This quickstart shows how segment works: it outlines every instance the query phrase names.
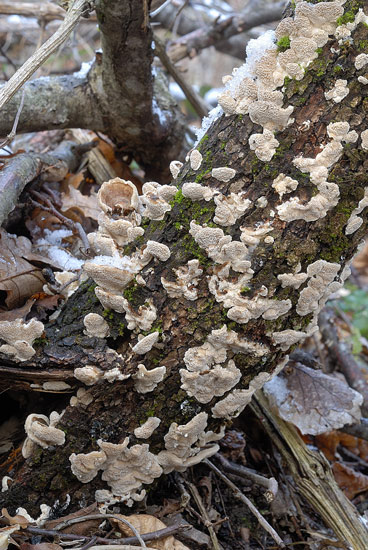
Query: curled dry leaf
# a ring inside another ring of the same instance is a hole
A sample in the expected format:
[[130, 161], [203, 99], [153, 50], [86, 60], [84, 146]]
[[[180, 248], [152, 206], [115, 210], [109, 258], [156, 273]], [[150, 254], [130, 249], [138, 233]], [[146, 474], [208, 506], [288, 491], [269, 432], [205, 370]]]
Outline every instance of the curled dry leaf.
[[269, 400], [272, 407], [281, 418], [296, 425], [303, 434], [315, 435], [340, 428], [346, 424], [357, 423], [361, 418], [360, 406], [363, 400], [362, 395], [352, 389], [341, 379], [309, 368], [299, 363], [293, 368], [288, 368], [288, 373], [282, 373], [264, 386], [264, 391]]
[[362, 492], [368, 490], [368, 476], [356, 471], [349, 467], [339, 462], [335, 462], [332, 467], [335, 479], [339, 486], [344, 492], [348, 499], [353, 499], [357, 495]]
[[[127, 521], [133, 525], [141, 535], [147, 533], [154, 532], [165, 528], [167, 526], [161, 521], [153, 516], [145, 514], [135, 514], [128, 516], [117, 514], [115, 515]], [[183, 545], [180, 541], [176, 540], [172, 535], [156, 541], [150, 541], [149, 546], [157, 550], [189, 550], [187, 546]], [[129, 527], [121, 522], [111, 519], [110, 521], [126, 536], [133, 536], [133, 534]]]
[[334, 461], [336, 458], [336, 452], [339, 445], [343, 447], [352, 453], [366, 461], [368, 460], [368, 441], [363, 440], [351, 435], [337, 431], [333, 431], [328, 433], [318, 435], [314, 439], [314, 443], [320, 451], [322, 451], [328, 460]]
[[11, 526], [16, 525], [21, 528], [26, 528], [30, 523], [30, 522], [27, 518], [20, 514], [14, 515], [16, 516], [11, 516], [8, 512], [6, 508], [2, 508], [2, 515], [7, 521]]
[[68, 193], [62, 193], [62, 212], [66, 213], [70, 210], [76, 210], [82, 213], [84, 217], [89, 217], [95, 220], [97, 220], [101, 210], [98, 204], [97, 199], [97, 194], [93, 193], [90, 195], [84, 195], [77, 189], [73, 186], [69, 184]]
[[42, 543], [34, 544], [26, 543], [22, 543], [20, 546], [20, 550], [63, 550], [61, 546], [57, 544], [53, 543], [46, 542]]
[[13, 544], [17, 545], [17, 543], [12, 539], [11, 535], [15, 532], [20, 530], [21, 526], [18, 524], [14, 525], [13, 525], [5, 527], [0, 529], [0, 550], [7, 550], [8, 547], [10, 543]]
[[5, 304], [11, 309], [20, 305], [30, 296], [42, 290], [43, 285], [45, 281], [41, 273], [41, 269], [31, 264], [25, 257], [31, 255], [31, 244], [29, 240], [24, 237], [17, 237], [7, 234], [5, 230], [0, 229], [0, 290], [5, 291], [6, 295]]

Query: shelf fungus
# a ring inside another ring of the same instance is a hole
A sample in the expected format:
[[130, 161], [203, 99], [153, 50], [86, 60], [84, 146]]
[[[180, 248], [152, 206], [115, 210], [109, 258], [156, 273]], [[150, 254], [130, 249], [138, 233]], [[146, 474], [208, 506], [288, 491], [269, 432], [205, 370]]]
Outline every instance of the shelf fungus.
[[238, 416], [250, 402], [254, 393], [259, 389], [261, 389], [265, 383], [273, 379], [284, 367], [288, 361], [288, 356], [286, 356], [280, 364], [276, 368], [273, 373], [261, 372], [251, 381], [248, 389], [236, 389], [232, 391], [223, 399], [217, 402], [211, 410], [212, 413], [215, 418], [234, 418]]
[[57, 445], [63, 445], [65, 442], [65, 433], [61, 430], [55, 427], [62, 415], [54, 411], [50, 414], [50, 418], [41, 414], [30, 414], [25, 421], [25, 430], [27, 437], [22, 448], [22, 453], [25, 458], [29, 458], [33, 453], [37, 446], [44, 448]]
[[150, 417], [146, 422], [139, 427], [134, 430], [134, 434], [136, 438], [141, 439], [148, 439], [152, 434], [158, 427], [160, 425], [161, 421], [159, 418], [155, 417]]
[[138, 341], [132, 348], [132, 349], [134, 353], [143, 355], [149, 352], [159, 339], [160, 333], [156, 331], [156, 332], [151, 333], [139, 339], [139, 337], [138, 336]]
[[93, 451], [87, 454], [78, 454], [73, 453], [70, 457], [71, 467], [73, 474], [83, 483], [87, 483], [93, 479], [101, 469], [102, 471], [102, 480], [107, 481], [113, 495], [123, 497], [123, 501], [129, 500], [143, 484], [149, 484], [162, 474], [162, 469], [155, 455], [150, 452], [148, 444], [134, 445], [129, 448], [129, 439], [128, 436], [122, 443], [114, 444], [100, 440], [96, 441], [100, 448], [100, 451]]
[[176, 276], [176, 281], [170, 281], [161, 276], [161, 282], [169, 297], [173, 298], [177, 298], [182, 296], [188, 300], [196, 300], [198, 295], [197, 286], [199, 281], [199, 277], [203, 274], [203, 270], [199, 267], [199, 263], [198, 259], [188, 260], [187, 264], [178, 268], [173, 270]]
[[167, 434], [164, 437], [166, 451], [162, 451], [156, 456], [165, 473], [169, 473], [174, 470], [179, 471], [184, 471], [189, 467], [199, 463], [203, 460], [215, 454], [220, 448], [217, 444], [208, 445], [223, 437], [223, 432], [221, 431], [217, 434], [213, 432], [204, 432], [207, 425], [208, 415], [204, 412], [200, 412], [186, 424], [180, 426], [176, 423], [172, 423]]
[[85, 328], [85, 332], [88, 336], [92, 337], [105, 338], [109, 335], [109, 328], [108, 324], [102, 316], [95, 313], [89, 313], [84, 317], [83, 321]]
[[134, 388], [137, 392], [142, 394], [152, 392], [160, 382], [164, 379], [166, 372], [166, 366], [157, 367], [148, 371], [145, 366], [146, 365], [140, 364], [138, 366], [138, 372], [131, 377], [135, 380]]
[[329, 124], [327, 128], [328, 135], [331, 139], [314, 158], [308, 158], [301, 155], [294, 159], [293, 163], [300, 171], [309, 173], [311, 182], [316, 185], [319, 192], [304, 204], [300, 201], [298, 197], [293, 197], [287, 201], [278, 206], [277, 209], [280, 219], [287, 222], [300, 219], [309, 222], [325, 217], [328, 211], [338, 204], [340, 193], [338, 185], [333, 182], [327, 182], [328, 171], [340, 158], [344, 150], [341, 142], [354, 143], [358, 138], [356, 131], [349, 131], [349, 122], [339, 122]]
[[0, 321], [0, 339], [6, 342], [0, 346], [0, 352], [4, 354], [13, 356], [17, 361], [26, 361], [32, 358], [36, 352], [32, 345], [37, 338], [41, 337], [44, 331], [44, 324], [33, 317], [28, 323], [19, 318], [12, 321]]

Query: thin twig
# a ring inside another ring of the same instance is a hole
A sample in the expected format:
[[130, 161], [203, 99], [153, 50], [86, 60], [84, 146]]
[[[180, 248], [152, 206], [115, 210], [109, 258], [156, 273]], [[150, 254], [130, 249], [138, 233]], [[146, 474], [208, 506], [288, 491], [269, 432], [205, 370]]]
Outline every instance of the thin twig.
[[1, 144], [0, 142], [0, 149], [10, 144], [16, 135], [16, 132], [21, 113], [23, 108], [25, 95], [25, 89], [23, 89], [20, 104], [15, 117], [12, 129], [5, 139]]
[[68, 227], [73, 231], [76, 230], [81, 238], [85, 250], [89, 250], [89, 242], [86, 234], [83, 228], [79, 222], [75, 222], [70, 219], [66, 217], [58, 211], [48, 198], [34, 190], [31, 190], [30, 193], [46, 204], [42, 204], [32, 199], [31, 200], [32, 203], [43, 210], [51, 213], [57, 217]]
[[198, 116], [202, 119], [204, 117], [208, 115], [208, 109], [203, 99], [199, 96], [191, 86], [187, 84], [166, 53], [164, 45], [158, 37], [154, 34], [155, 52], [166, 69], [183, 91], [186, 97], [193, 107]]
[[208, 465], [234, 492], [234, 496], [245, 504], [255, 516], [260, 524], [272, 537], [275, 541], [281, 548], [285, 548], [285, 544], [277, 533], [273, 528], [267, 521], [260, 513], [250, 500], [238, 489], [238, 487], [213, 464], [208, 459], [204, 459], [204, 463]]
[[267, 478], [258, 474], [252, 470], [241, 465], [235, 463], [228, 460], [219, 453], [215, 456], [221, 463], [221, 464], [228, 472], [247, 478], [251, 480], [255, 483], [266, 488], [267, 489], [266, 496], [267, 501], [269, 502], [273, 501], [276, 496], [278, 489], [278, 485], [276, 479], [272, 477], [271, 478]]
[[[68, 533], [62, 533], [54, 529], [45, 529], [28, 526], [25, 530], [33, 534], [48, 536], [56, 536], [61, 537], [66, 540], [79, 540], [81, 539], [90, 541], [93, 537], [81, 535], [77, 535]], [[141, 537], [146, 542], [162, 539], [175, 534], [179, 531], [189, 529], [190, 525], [177, 525], [175, 526], [170, 526], [153, 532], [142, 534]], [[137, 537], [128, 537], [116, 539], [112, 539], [101, 537], [97, 537], [96, 542], [112, 545], [129, 544], [133, 544], [138, 542]]]
[[64, 20], [54, 34], [26, 61], [0, 90], [0, 111], [4, 106], [41, 65], [61, 46], [69, 36], [84, 12], [88, 4], [87, 0], [75, 0], [69, 8]]
[[206, 509], [203, 503], [197, 488], [192, 483], [185, 481], [203, 517], [202, 521], [208, 530], [213, 546], [214, 550], [220, 550], [220, 546], [212, 523], [209, 517]]
[[[93, 514], [69, 519], [62, 522], [55, 527], [55, 531], [59, 531], [64, 528], [74, 524], [82, 522], [88, 520], [99, 519], [103, 520], [107, 518], [111, 518], [121, 522], [128, 526], [132, 531], [140, 543], [142, 547], [146, 547], [145, 543], [141, 536], [133, 525], [127, 520], [118, 516], [119, 515], [112, 514], [106, 513], [108, 514]], [[120, 543], [121, 545], [121, 538]]]

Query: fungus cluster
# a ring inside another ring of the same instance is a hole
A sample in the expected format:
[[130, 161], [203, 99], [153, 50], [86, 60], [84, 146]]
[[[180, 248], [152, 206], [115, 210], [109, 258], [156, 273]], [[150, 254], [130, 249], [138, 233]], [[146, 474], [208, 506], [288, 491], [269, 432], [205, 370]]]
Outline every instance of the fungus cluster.
[[189, 396], [194, 396], [199, 403], [208, 403], [216, 396], [222, 396], [236, 385], [241, 377], [241, 372], [235, 365], [234, 361], [230, 359], [226, 364], [228, 351], [233, 354], [237, 353], [250, 354], [257, 357], [263, 357], [269, 353], [269, 349], [264, 345], [242, 338], [234, 331], [230, 330], [225, 325], [220, 329], [212, 330], [204, 344], [187, 350], [184, 356], [185, 369], [180, 369], [182, 387]]
[[[317, 154], [315, 158], [308, 158], [301, 155], [293, 160], [293, 164], [302, 172], [310, 174], [311, 183], [315, 184], [319, 192], [306, 203], [302, 203], [298, 197], [293, 197], [276, 207], [278, 214], [281, 220], [289, 222], [295, 220], [301, 219], [305, 221], [314, 221], [325, 216], [330, 209], [337, 205], [340, 194], [338, 185], [332, 182], [328, 182], [328, 171], [340, 158], [343, 153], [343, 149], [342, 142], [355, 143], [359, 137], [356, 131], [349, 131], [350, 127], [349, 122], [330, 123], [327, 127], [327, 132], [331, 141], [324, 145], [321, 152]], [[272, 183], [275, 188], [279, 185], [279, 177]]]
[[44, 327], [43, 323], [33, 318], [27, 323], [19, 318], [12, 321], [0, 321], [0, 339], [6, 342], [0, 346], [0, 352], [12, 356], [19, 361], [26, 361], [32, 358], [36, 352], [32, 346], [33, 342], [38, 338], [41, 337], [44, 331]]
[[41, 414], [30, 414], [25, 421], [25, 430], [27, 437], [23, 444], [22, 451], [24, 458], [29, 458], [33, 453], [37, 446], [44, 448], [57, 445], [63, 445], [65, 442], [65, 433], [61, 430], [55, 427], [62, 415], [54, 411], [50, 414], [50, 418]]

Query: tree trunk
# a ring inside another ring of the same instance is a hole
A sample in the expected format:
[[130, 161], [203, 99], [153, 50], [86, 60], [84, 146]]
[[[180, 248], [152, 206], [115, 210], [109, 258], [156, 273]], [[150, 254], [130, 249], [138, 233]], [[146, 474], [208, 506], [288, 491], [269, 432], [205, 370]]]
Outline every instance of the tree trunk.
[[[273, 109], [262, 96], [268, 76], [260, 76], [267, 60], [263, 57], [257, 69], [258, 99], [253, 99], [248, 114], [223, 114], [213, 122], [196, 148], [201, 154], [192, 154], [181, 170], [175, 182], [178, 188], [162, 221], [143, 218], [144, 235], [123, 247], [125, 256], [145, 263], [137, 276], [119, 291], [106, 287], [96, 275], [101, 301], [119, 305], [104, 309], [94, 293], [95, 284], [88, 280], [66, 303], [56, 321], [48, 324], [34, 358], [19, 365], [3, 354], [2, 385], [26, 388], [32, 383], [42, 384], [46, 379], [61, 380], [74, 387], [81, 383], [72, 376], [76, 367], [92, 366], [100, 370], [100, 379], [67, 408], [57, 427], [66, 433], [65, 445], [46, 449], [38, 448], [18, 472], [9, 490], [0, 496], [0, 504], [11, 510], [20, 505], [36, 514], [40, 503], [63, 502], [69, 492], [73, 507], [94, 501], [96, 489], [111, 489], [124, 501], [136, 496], [140, 482], [129, 492], [117, 488], [110, 469], [115, 449], [119, 453], [121, 473], [148, 484], [162, 472], [184, 468], [215, 452], [222, 428], [248, 404], [254, 391], [284, 364], [287, 351], [315, 328], [316, 319], [329, 294], [339, 288], [348, 274], [347, 267], [368, 226], [364, 199], [368, 185], [364, 118], [367, 107], [364, 68], [354, 66], [357, 56], [367, 51], [368, 27], [361, 21], [352, 32], [352, 41], [339, 44], [332, 31], [327, 42], [318, 51], [318, 57], [309, 63], [301, 80], [285, 78], [282, 107], [278, 106], [273, 128], [257, 107]], [[109, 325], [110, 335], [106, 338], [85, 336], [83, 320], [90, 311], [102, 315]], [[158, 342], [144, 352], [137, 349], [138, 335], [144, 336], [158, 332]], [[82, 455], [93, 451], [104, 473], [93, 476]], [[142, 393], [142, 384], [147, 383], [142, 363], [148, 371], [163, 367], [149, 391]], [[152, 434], [143, 439], [137, 429], [154, 417], [161, 421]], [[262, 133], [268, 144], [273, 131], [279, 144], [273, 154], [251, 135]], [[344, 3], [345, 14], [355, 14], [367, 4], [361, 0]], [[220, 100], [229, 111], [240, 98], [232, 88], [232, 101]], [[128, 450], [103, 443], [121, 444], [129, 436]], [[72, 454], [73, 469], [87, 484], [81, 483], [71, 471], [69, 458]], [[137, 471], [127, 470], [126, 461], [137, 464]], [[330, 126], [337, 122], [348, 122], [348, 126]], [[156, 249], [152, 241], [168, 247], [164, 248]], [[194, 181], [203, 187], [183, 185]], [[347, 83], [333, 87], [337, 79]], [[301, 156], [309, 163], [295, 162]]]

